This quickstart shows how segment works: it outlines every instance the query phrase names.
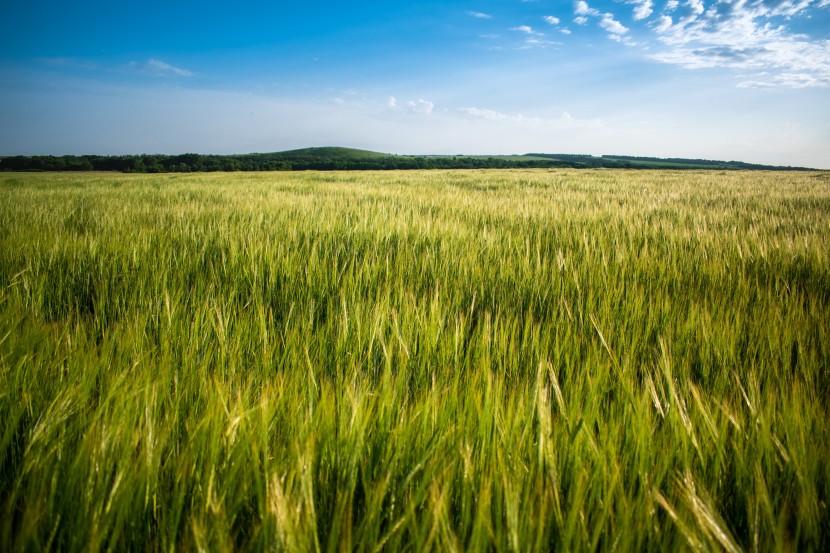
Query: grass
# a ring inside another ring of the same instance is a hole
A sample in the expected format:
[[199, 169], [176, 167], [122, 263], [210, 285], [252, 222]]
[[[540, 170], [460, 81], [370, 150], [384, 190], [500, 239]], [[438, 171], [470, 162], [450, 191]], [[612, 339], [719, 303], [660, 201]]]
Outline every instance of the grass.
[[1, 174], [0, 181], [0, 550], [163, 550], [414, 551], [437, 550], [830, 550], [830, 438], [827, 399], [830, 395], [830, 183], [826, 173], [551, 171], [500, 171], [158, 175]]

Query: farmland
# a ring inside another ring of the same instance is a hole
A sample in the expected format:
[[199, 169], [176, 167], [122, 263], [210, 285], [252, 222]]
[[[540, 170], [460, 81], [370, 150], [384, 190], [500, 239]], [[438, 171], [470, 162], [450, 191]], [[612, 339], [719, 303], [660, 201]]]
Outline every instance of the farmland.
[[0, 174], [0, 550], [392, 550], [830, 550], [830, 173], [813, 172], [553, 170], [224, 173], [220, 174]]

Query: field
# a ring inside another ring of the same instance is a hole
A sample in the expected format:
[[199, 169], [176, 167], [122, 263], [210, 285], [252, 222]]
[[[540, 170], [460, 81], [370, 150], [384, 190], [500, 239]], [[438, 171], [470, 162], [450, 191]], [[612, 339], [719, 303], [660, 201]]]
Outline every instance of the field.
[[160, 175], [0, 173], [0, 550], [317, 551], [830, 550], [830, 177], [829, 173], [575, 170], [508, 170]]

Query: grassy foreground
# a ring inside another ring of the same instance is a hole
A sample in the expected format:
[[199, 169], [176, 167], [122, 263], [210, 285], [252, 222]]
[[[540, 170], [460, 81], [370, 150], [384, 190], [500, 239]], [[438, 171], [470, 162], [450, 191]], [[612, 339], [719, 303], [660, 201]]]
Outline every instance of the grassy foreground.
[[390, 551], [465, 550], [830, 550], [830, 176], [826, 173], [555, 171], [138, 175], [0, 174], [0, 550], [183, 550]]

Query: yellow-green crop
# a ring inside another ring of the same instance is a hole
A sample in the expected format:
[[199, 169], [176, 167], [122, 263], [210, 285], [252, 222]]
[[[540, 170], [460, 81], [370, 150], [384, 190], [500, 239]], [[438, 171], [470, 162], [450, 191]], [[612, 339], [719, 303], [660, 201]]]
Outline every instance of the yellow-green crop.
[[499, 551], [592, 550], [830, 550], [830, 176], [826, 173], [554, 171], [500, 171], [158, 175], [0, 174], [0, 550], [58, 550]]

